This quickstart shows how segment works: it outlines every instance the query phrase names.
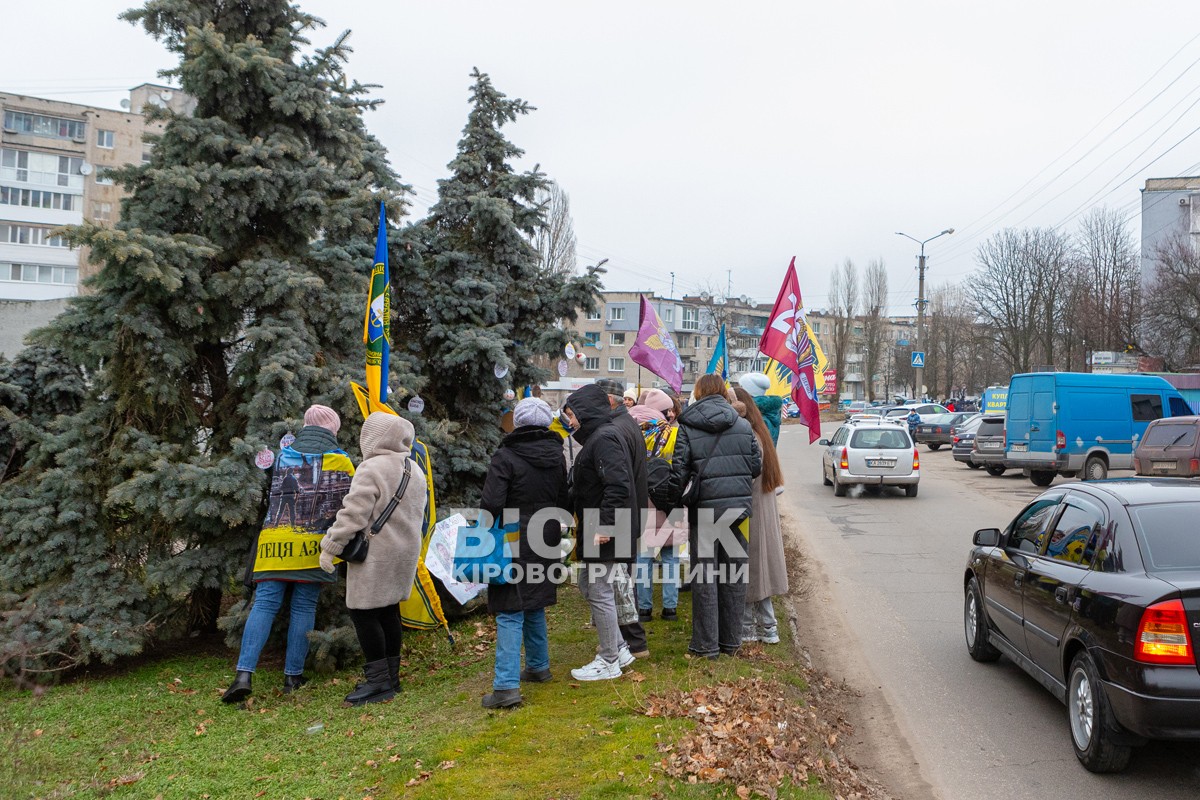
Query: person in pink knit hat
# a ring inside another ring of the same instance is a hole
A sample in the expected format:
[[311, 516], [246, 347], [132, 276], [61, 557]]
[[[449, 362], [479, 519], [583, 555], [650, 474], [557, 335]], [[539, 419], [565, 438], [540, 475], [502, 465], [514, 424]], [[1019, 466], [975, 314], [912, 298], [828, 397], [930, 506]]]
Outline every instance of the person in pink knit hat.
[[240, 703], [251, 694], [251, 681], [276, 616], [289, 593], [290, 616], [285, 657], [283, 691], [288, 694], [306, 683], [303, 671], [309, 647], [307, 635], [314, 627], [320, 588], [336, 579], [320, 569], [318, 542], [333, 521], [350, 486], [355, 469], [347, 453], [340, 448], [336, 435], [342, 426], [338, 413], [326, 405], [311, 405], [304, 414], [304, 425], [290, 445], [282, 447], [272, 467], [269, 499], [262, 529], [255, 541], [246, 583], [254, 596], [243, 633], [234, 681], [222, 698], [223, 703]]

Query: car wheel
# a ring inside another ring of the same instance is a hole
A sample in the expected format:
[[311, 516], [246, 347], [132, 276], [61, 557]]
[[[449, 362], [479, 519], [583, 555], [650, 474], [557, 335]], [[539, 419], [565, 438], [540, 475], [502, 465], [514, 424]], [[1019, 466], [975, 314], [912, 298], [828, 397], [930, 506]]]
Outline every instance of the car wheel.
[[977, 579], [972, 577], [967, 586], [964, 607], [964, 630], [969, 654], [976, 661], [985, 663], [996, 661], [1002, 653], [990, 643], [987, 620]]
[[1040, 487], [1047, 487], [1052, 483], [1056, 475], [1054, 471], [1031, 471], [1030, 478], [1033, 484]]
[[1084, 651], [1076, 655], [1072, 663], [1068, 681], [1067, 704], [1072, 741], [1076, 756], [1085, 768], [1096, 773], [1119, 772], [1127, 766], [1131, 753], [1131, 747], [1113, 743], [1114, 735], [1119, 729], [1101, 685], [1094, 663], [1088, 653]]
[[833, 475], [832, 482], [834, 495], [837, 497], [846, 497], [847, 487], [837, 480], [836, 470]]
[[930, 451], [936, 451], [940, 449], [942, 443], [927, 443], [927, 446]]
[[1083, 481], [1097, 481], [1107, 479], [1108, 468], [1104, 460], [1098, 456], [1091, 456], [1086, 460], [1082, 474]]
[[910, 498], [916, 497], [918, 494], [918, 484], [913, 484], [911, 485], [907, 485], [904, 487], [906, 496]]
[[965, 462], [968, 467], [973, 470], [977, 470], [981, 468], [981, 465], [977, 464], [973, 462]]
[[989, 464], [984, 467], [988, 474], [994, 477], [1002, 476], [1006, 472], [1006, 467], [999, 465]]

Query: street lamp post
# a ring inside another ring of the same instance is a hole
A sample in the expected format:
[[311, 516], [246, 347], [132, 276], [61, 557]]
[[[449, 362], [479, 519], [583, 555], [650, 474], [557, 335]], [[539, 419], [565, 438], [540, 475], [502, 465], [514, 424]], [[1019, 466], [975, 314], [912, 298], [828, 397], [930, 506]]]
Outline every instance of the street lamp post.
[[[948, 228], [936, 235], [923, 240], [919, 240], [903, 232], [895, 233], [920, 244], [920, 253], [918, 257], [919, 281], [919, 295], [916, 304], [918, 312], [917, 346], [924, 349], [924, 330], [925, 308], [927, 304], [925, 297], [925, 280], [926, 258], [924, 250], [927, 243], [942, 236], [955, 233], [953, 228]], [[915, 393], [924, 396], [923, 376], [924, 366], [914, 368]]]

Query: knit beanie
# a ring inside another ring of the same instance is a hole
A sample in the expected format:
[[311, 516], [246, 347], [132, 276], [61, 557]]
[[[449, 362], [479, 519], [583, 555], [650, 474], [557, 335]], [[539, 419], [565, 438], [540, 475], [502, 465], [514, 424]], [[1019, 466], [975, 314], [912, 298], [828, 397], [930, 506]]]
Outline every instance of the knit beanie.
[[638, 396], [637, 389], [631, 388], [624, 391], [623, 398], [627, 400], [632, 400], [637, 405]]
[[639, 425], [649, 422], [660, 422], [665, 421], [665, 417], [662, 412], [644, 405], [635, 405], [630, 407], [628, 412]]
[[513, 426], [518, 427], [532, 426], [543, 427], [549, 427], [553, 418], [553, 413], [549, 405], [538, 397], [527, 397], [518, 402], [513, 411]]
[[304, 425], [318, 426], [326, 429], [335, 435], [339, 432], [341, 423], [339, 415], [331, 408], [324, 405], [314, 404], [304, 414]]
[[770, 387], [771, 383], [770, 377], [762, 373], [745, 373], [739, 380], [739, 385], [753, 397], [764, 396]]
[[659, 389], [648, 389], [642, 393], [642, 398], [640, 404], [651, 408], [664, 414], [674, 407], [673, 401], [665, 392]]

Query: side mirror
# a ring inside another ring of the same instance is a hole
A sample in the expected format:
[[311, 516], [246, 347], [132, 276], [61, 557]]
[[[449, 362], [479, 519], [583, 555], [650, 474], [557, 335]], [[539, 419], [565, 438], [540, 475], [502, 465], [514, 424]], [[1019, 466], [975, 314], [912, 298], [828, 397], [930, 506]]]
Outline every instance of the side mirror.
[[818, 446], [830, 446], [830, 440], [823, 438], [817, 441]]
[[976, 546], [989, 547], [994, 547], [999, 544], [1001, 536], [1000, 530], [996, 528], [978, 529], [973, 536], [973, 543]]

